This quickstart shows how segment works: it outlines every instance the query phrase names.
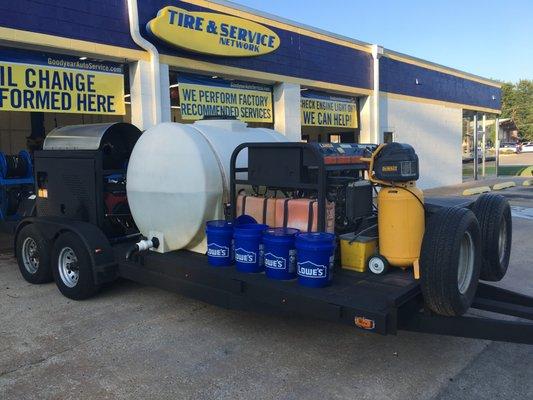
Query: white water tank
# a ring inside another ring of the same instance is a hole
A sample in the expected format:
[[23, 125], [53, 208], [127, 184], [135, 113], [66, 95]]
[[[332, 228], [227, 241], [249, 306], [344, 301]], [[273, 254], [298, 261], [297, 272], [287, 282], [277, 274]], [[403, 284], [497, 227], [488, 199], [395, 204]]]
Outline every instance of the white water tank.
[[[157, 237], [161, 243], [157, 251], [166, 252], [183, 248], [202, 253], [206, 252], [205, 229], [205, 221], [224, 218], [223, 202], [229, 200], [230, 157], [233, 151], [238, 145], [247, 142], [286, 142], [286, 137], [273, 130], [262, 128], [248, 128], [245, 123], [235, 120], [203, 120], [191, 124], [169, 123], [161, 123], [145, 131], [135, 145], [130, 158], [127, 171], [127, 195], [133, 218], [141, 233], [148, 238]], [[237, 167], [247, 166], [247, 153], [244, 149], [237, 160]]]

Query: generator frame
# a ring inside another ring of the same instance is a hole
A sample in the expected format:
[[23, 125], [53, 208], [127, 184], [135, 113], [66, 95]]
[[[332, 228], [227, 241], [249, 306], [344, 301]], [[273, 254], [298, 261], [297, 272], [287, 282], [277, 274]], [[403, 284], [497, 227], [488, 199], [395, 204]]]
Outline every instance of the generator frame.
[[[325, 231], [327, 183], [328, 173], [336, 171], [355, 171], [362, 180], [367, 167], [362, 163], [326, 164], [323, 157], [319, 152], [317, 148], [306, 143], [280, 142], [282, 143], [244, 143], [236, 147], [230, 161], [230, 199], [237, 199], [237, 185], [261, 186], [272, 187], [279, 189], [302, 190], [311, 190], [316, 192], [318, 206], [317, 221], [317, 231]], [[248, 150], [248, 167], [237, 167], [237, 159], [243, 150]], [[229, 203], [229, 217], [232, 221], [236, 216], [236, 205], [234, 200]], [[268, 171], [261, 171], [253, 170], [254, 165], [269, 165]], [[316, 171], [316, 175], [313, 179], [304, 172], [302, 165], [307, 169]], [[271, 162], [268, 157], [272, 150], [276, 152], [276, 162]], [[237, 178], [237, 174], [247, 174], [247, 179]]]
[[[22, 227], [32, 223], [51, 243], [65, 231], [77, 236], [87, 251], [96, 285], [102, 285], [119, 277], [177, 292], [221, 307], [290, 315], [296, 315], [345, 324], [380, 334], [395, 334], [401, 330], [522, 343], [533, 344], [533, 323], [526, 320], [533, 320], [533, 298], [486, 284], [480, 283], [472, 308], [504, 314], [504, 319], [496, 319], [493, 314], [456, 317], [441, 317], [425, 309], [419, 283], [410, 272], [397, 269], [383, 276], [342, 270], [335, 271], [332, 286], [320, 289], [303, 287], [295, 281], [280, 281], [268, 279], [264, 274], [242, 273], [231, 267], [215, 267], [208, 265], [207, 256], [184, 250], [161, 253], [150, 251], [138, 253], [128, 260], [126, 256], [135, 241], [126, 238], [121, 242], [111, 242], [100, 228], [93, 223], [60, 216], [41, 216], [37, 215], [21, 221], [15, 234], [15, 244]], [[231, 194], [236, 195], [236, 184], [264, 184], [248, 179], [236, 179], [236, 174], [246, 171], [235, 166], [238, 154], [243, 149], [273, 147], [301, 151], [312, 146], [295, 143], [264, 144], [256, 143], [238, 146], [231, 159]], [[337, 168], [318, 163], [318, 182], [300, 184], [301, 188], [319, 190], [319, 203], [325, 201], [325, 172]], [[446, 198], [427, 201], [429, 213], [443, 206], [472, 207], [473, 200]], [[310, 149], [310, 156], [314, 163], [320, 155]], [[279, 184], [280, 177], [272, 176], [272, 183]], [[247, 155], [253, 165], [253, 151]], [[505, 320], [510, 316], [521, 318], [520, 320]], [[294, 184], [284, 183], [289, 188]], [[320, 221], [325, 214], [319, 214]]]

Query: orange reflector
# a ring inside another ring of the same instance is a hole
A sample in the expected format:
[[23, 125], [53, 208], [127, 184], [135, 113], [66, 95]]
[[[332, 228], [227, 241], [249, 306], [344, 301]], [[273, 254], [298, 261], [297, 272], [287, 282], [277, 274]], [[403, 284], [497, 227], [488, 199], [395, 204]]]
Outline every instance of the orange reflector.
[[38, 191], [38, 197], [45, 198], [49, 197], [48, 196], [47, 189], [45, 188], [39, 188]]
[[364, 317], [355, 317], [354, 320], [355, 325], [360, 328], [367, 330], [371, 330], [375, 328], [375, 324], [374, 320], [368, 319]]
[[328, 156], [324, 157], [324, 163], [329, 165], [333, 164], [337, 164], [337, 157], [335, 156]]
[[337, 156], [337, 163], [340, 164], [349, 164], [350, 162], [350, 156]]

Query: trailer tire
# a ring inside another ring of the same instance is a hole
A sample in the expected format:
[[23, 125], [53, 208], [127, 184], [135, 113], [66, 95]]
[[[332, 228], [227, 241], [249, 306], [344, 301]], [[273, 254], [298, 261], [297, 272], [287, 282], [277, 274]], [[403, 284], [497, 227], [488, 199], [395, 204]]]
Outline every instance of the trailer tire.
[[504, 196], [491, 194], [484, 194], [477, 199], [473, 206], [473, 211], [477, 218], [481, 229], [482, 247], [482, 261], [480, 279], [488, 281], [500, 281], [505, 275], [508, 268], [511, 249], [512, 235], [512, 221], [510, 207], [508, 202]]
[[86, 247], [77, 235], [71, 232], [64, 232], [55, 241], [52, 253], [52, 270], [55, 282], [61, 293], [68, 298], [75, 300], [81, 300], [86, 299], [92, 296], [97, 292], [99, 288], [94, 282], [92, 263]]
[[21, 274], [26, 281], [33, 284], [39, 284], [51, 282], [53, 280], [50, 262], [51, 252], [51, 244], [38, 229], [34, 224], [28, 224], [21, 229], [16, 238], [16, 249], [17, 261]]
[[463, 314], [470, 306], [476, 293], [481, 265], [481, 236], [478, 222], [473, 212], [465, 208], [450, 208], [444, 207], [431, 215], [427, 223], [422, 245], [420, 261], [421, 289], [426, 306], [435, 313], [446, 316], [458, 316]]

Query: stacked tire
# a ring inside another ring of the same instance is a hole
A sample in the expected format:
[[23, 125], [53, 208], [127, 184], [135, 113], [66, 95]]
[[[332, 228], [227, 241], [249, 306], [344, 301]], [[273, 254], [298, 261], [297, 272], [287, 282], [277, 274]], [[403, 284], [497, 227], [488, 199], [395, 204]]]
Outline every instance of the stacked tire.
[[472, 304], [477, 288], [479, 279], [493, 281], [502, 280], [507, 270], [509, 261], [512, 235], [512, 224], [509, 204], [503, 196], [486, 194], [479, 197], [470, 209], [455, 207], [444, 207], [433, 213], [428, 219], [422, 245], [420, 261], [421, 288], [425, 304], [431, 311], [444, 316], [458, 316], [464, 314]]
[[50, 252], [51, 244], [38, 229], [34, 224], [28, 224], [21, 228], [16, 239], [16, 252], [18, 265], [23, 278], [28, 282], [34, 284], [39, 284], [51, 282], [53, 278], [50, 266]]
[[99, 287], [95, 285], [90, 258], [85, 246], [79, 237], [71, 232], [64, 232], [52, 241], [46, 238], [36, 225], [28, 224], [21, 228], [17, 235], [16, 242], [16, 251], [19, 268], [24, 279], [28, 282], [34, 284], [40, 284], [54, 281], [62, 294], [71, 299], [80, 300], [91, 297], [98, 291]]
[[491, 281], [500, 281], [505, 275], [507, 271], [510, 257], [512, 237], [512, 223], [510, 207], [505, 197], [500, 195], [488, 194], [484, 194], [479, 197], [473, 206], [473, 211], [479, 221], [482, 237], [482, 264], [480, 276], [482, 280]]

